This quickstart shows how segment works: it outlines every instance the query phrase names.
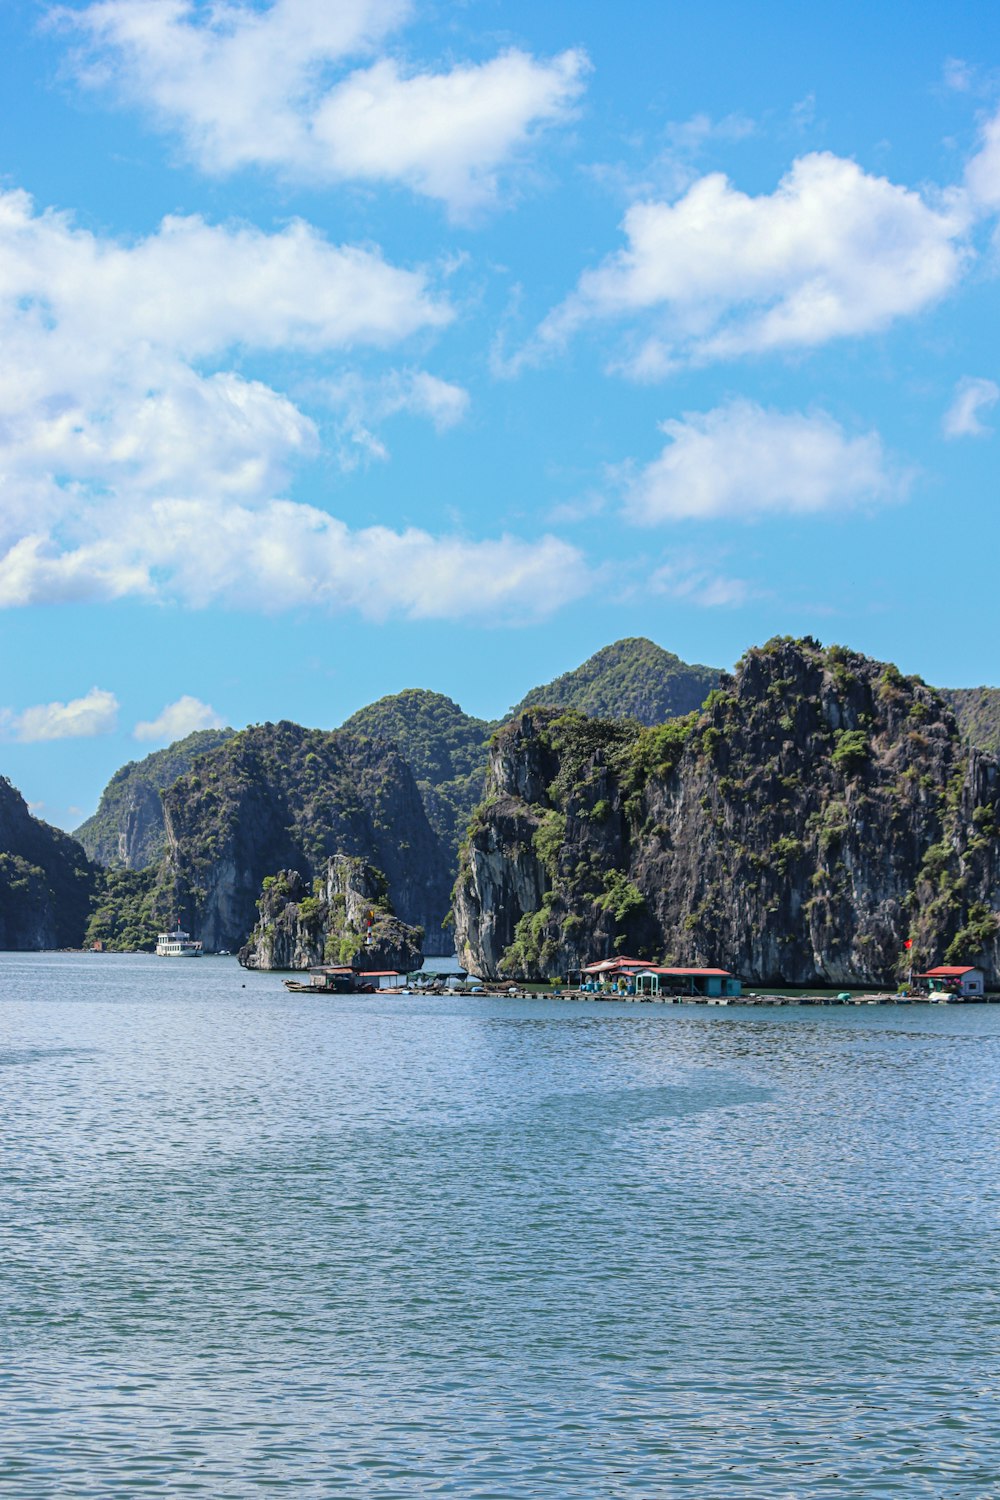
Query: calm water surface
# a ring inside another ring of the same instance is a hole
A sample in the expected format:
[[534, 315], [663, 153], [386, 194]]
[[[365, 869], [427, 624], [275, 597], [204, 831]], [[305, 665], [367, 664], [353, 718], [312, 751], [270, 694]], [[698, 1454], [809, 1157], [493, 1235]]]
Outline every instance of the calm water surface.
[[1000, 1006], [765, 1011], [526, 1001], [290, 996], [275, 976], [244, 974], [233, 960], [3, 954], [0, 973], [0, 1490], [13, 1496], [322, 1496], [599, 1497], [1000, 1496]]

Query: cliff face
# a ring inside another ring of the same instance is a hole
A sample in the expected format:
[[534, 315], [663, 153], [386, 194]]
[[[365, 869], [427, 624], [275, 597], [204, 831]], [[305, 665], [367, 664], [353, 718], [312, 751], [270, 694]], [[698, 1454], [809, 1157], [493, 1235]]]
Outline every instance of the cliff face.
[[239, 963], [250, 969], [302, 969], [321, 964], [350, 964], [359, 969], [411, 971], [421, 965], [423, 930], [401, 922], [393, 912], [384, 875], [363, 861], [338, 854], [328, 862], [325, 877], [310, 885], [295, 871], [283, 871], [266, 880], [258, 906], [259, 918], [247, 944], [239, 951]]
[[189, 770], [197, 757], [214, 749], [233, 735], [232, 729], [197, 731], [138, 762], [130, 762], [115, 773], [102, 794], [97, 812], [76, 830], [75, 836], [95, 863], [114, 869], [141, 870], [156, 864], [163, 856], [166, 843], [161, 792]]
[[449, 947], [440, 927], [448, 906], [450, 868], [445, 850], [429, 825], [411, 772], [395, 748], [383, 741], [312, 730], [285, 722], [251, 727], [206, 756], [163, 795], [168, 852], [159, 876], [158, 910], [179, 920], [211, 949], [239, 949], [254, 926], [263, 880], [278, 870], [296, 870], [308, 884], [326, 869], [329, 858], [340, 853], [364, 859], [385, 873], [394, 906], [405, 923], [426, 928], [429, 952]]
[[495, 975], [505, 970], [540, 977], [619, 951], [669, 962], [722, 965], [757, 983], [891, 982], [909, 936], [916, 965], [945, 961], [983, 962], [994, 982], [1000, 975], [997, 915], [1000, 898], [997, 763], [962, 745], [954, 719], [934, 691], [884, 665], [840, 649], [784, 640], [750, 652], [698, 715], [644, 730], [538, 709], [500, 733], [487, 775], [487, 797], [474, 819], [454, 894], [458, 948], [471, 971]]
[[23, 951], [65, 947], [78, 947], [82, 944], [97, 876], [80, 844], [62, 831], [32, 817], [22, 797], [5, 778], [0, 778], [0, 949]]

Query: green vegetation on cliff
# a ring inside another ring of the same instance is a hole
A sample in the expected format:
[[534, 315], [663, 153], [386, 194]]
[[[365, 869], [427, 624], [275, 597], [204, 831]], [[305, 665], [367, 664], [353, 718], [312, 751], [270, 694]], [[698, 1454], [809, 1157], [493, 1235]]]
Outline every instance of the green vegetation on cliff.
[[165, 839], [161, 793], [189, 770], [197, 757], [214, 749], [233, 735], [232, 729], [194, 731], [183, 739], [138, 761], [129, 762], [115, 773], [102, 794], [97, 811], [76, 830], [74, 835], [95, 863], [116, 869], [142, 869], [157, 863], [164, 853]]
[[461, 708], [445, 695], [420, 689], [410, 689], [381, 699], [357, 712], [344, 723], [342, 730], [356, 735], [387, 740], [396, 747], [413, 772], [429, 821], [454, 856], [473, 810], [482, 795], [488, 751], [489, 723], [465, 714]]
[[424, 930], [401, 922], [393, 911], [386, 875], [363, 860], [338, 854], [328, 862], [325, 875], [315, 878], [310, 886], [296, 871], [283, 871], [265, 878], [258, 905], [258, 921], [238, 958], [243, 967], [259, 969], [300, 969], [323, 963], [372, 970], [395, 969], [405, 973], [420, 965]]
[[920, 680], [842, 647], [781, 637], [749, 652], [698, 712], [656, 727], [592, 720], [577, 714], [535, 708], [497, 734], [488, 779], [491, 794], [472, 821], [453, 898], [459, 949], [472, 971], [544, 977], [618, 951], [668, 963], [721, 964], [758, 983], [892, 983], [909, 937], [915, 962], [976, 961], [1000, 978], [1000, 765], [984, 754], [970, 757], [940, 696]]
[[709, 692], [718, 685], [721, 674], [718, 669], [689, 664], [645, 638], [626, 638], [601, 649], [578, 668], [560, 676], [547, 685], [534, 688], [510, 713], [511, 718], [532, 707], [549, 706], [576, 710], [598, 718], [633, 718], [646, 725], [658, 724], [700, 708]]

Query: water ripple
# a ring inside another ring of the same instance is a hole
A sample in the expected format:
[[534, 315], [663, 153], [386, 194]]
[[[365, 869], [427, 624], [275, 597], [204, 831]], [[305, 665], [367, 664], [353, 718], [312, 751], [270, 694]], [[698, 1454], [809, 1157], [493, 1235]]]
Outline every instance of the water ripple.
[[133, 1496], [460, 1497], [466, 1500], [687, 1496], [876, 1497], [994, 1500], [1000, 1495], [1000, 1187], [996, 1172], [1000, 1007], [760, 1013], [533, 1002], [310, 999], [219, 959], [180, 967], [142, 959], [0, 955], [0, 1488], [20, 1498]]

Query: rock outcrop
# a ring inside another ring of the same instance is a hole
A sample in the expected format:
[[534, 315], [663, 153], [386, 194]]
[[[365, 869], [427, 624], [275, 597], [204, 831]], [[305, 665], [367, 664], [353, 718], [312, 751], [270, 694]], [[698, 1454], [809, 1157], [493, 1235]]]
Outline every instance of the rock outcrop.
[[6, 778], [0, 777], [0, 949], [21, 951], [81, 946], [98, 876], [81, 845], [68, 834], [33, 817], [20, 794]]
[[393, 913], [384, 874], [362, 860], [337, 854], [328, 863], [325, 876], [309, 885], [297, 871], [282, 871], [266, 880], [258, 906], [259, 918], [247, 944], [239, 952], [239, 963], [250, 969], [302, 969], [321, 964], [349, 964], [358, 969], [411, 971], [422, 964], [423, 930], [401, 922]]
[[954, 718], [933, 689], [893, 668], [840, 648], [787, 639], [750, 651], [701, 712], [659, 727], [641, 728], [540, 709], [526, 713], [497, 736], [488, 771], [485, 800], [474, 816], [453, 897], [459, 952], [472, 972], [543, 977], [619, 951], [666, 962], [722, 965], [758, 983], [888, 983], [896, 977], [907, 937], [915, 962], [980, 961], [994, 983], [1000, 975], [997, 910], [1000, 905], [1000, 771], [995, 761], [963, 745]]
[[163, 795], [168, 851], [159, 876], [158, 909], [177, 918], [210, 950], [241, 948], [256, 922], [258, 898], [265, 878], [280, 870], [297, 871], [307, 885], [326, 872], [329, 859], [339, 853], [362, 859], [384, 872], [393, 906], [405, 923], [425, 929], [429, 953], [449, 948], [441, 926], [448, 908], [451, 868], [447, 853], [429, 824], [410, 769], [393, 745], [340, 732], [309, 730], [284, 722], [250, 727], [205, 756]]

